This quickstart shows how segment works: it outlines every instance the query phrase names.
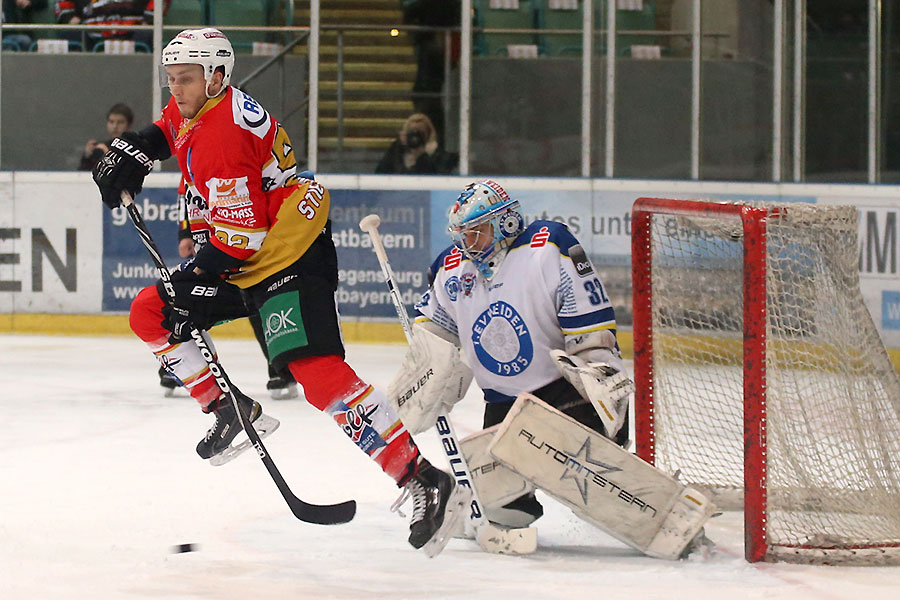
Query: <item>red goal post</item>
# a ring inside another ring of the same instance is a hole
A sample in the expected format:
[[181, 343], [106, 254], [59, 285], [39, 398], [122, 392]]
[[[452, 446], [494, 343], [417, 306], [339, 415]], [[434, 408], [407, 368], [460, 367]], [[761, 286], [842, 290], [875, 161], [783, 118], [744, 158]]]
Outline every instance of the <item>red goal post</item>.
[[747, 561], [776, 560], [812, 563], [873, 564], [900, 563], [900, 383], [861, 297], [857, 261], [857, 209], [799, 203], [767, 204], [640, 198], [635, 202], [632, 217], [632, 263], [634, 323], [635, 430], [638, 456], [669, 472], [680, 472], [681, 481], [710, 491], [718, 505], [743, 500]]

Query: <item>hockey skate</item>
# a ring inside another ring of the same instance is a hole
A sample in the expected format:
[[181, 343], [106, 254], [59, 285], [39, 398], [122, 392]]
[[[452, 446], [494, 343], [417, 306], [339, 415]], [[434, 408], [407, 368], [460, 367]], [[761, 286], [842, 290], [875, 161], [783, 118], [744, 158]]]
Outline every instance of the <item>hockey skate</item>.
[[[252, 446], [249, 438], [236, 445], [232, 445], [233, 440], [244, 429], [229, 394], [223, 394], [209, 406], [207, 412], [213, 412], [215, 419], [213, 426], [208, 430], [204, 439], [199, 442], [196, 449], [199, 456], [204, 459], [208, 459], [212, 466], [219, 466], [232, 460]], [[251, 423], [261, 439], [266, 437], [276, 430], [280, 424], [278, 420], [263, 414], [261, 405], [235, 389], [234, 392], [243, 412], [249, 416]]]
[[420, 458], [415, 475], [407, 482], [401, 495], [392, 507], [392, 511], [399, 512], [399, 508], [411, 497], [413, 502], [413, 510], [410, 522], [410, 533], [408, 541], [416, 549], [422, 548], [429, 558], [436, 556], [442, 551], [459, 526], [461, 520], [465, 514], [465, 507], [471, 502], [472, 494], [468, 487], [458, 486], [450, 475], [432, 465], [425, 458]]
[[297, 384], [292, 378], [279, 375], [272, 375], [269, 380], [266, 387], [271, 398], [275, 400], [284, 400], [298, 398], [299, 394]]
[[173, 397], [175, 394], [177, 389], [182, 386], [182, 383], [173, 375], [167, 371], [164, 367], [160, 367], [158, 373], [160, 381], [160, 385], [163, 389], [164, 397]]

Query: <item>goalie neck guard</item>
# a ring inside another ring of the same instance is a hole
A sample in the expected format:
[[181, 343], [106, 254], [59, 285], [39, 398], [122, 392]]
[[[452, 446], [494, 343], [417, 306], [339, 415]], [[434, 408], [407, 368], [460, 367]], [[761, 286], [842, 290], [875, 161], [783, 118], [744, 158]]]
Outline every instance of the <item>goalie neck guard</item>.
[[524, 230], [524, 221], [518, 210], [519, 202], [510, 198], [506, 191], [498, 184], [491, 180], [481, 180], [466, 187], [452, 206], [449, 216], [449, 232], [454, 244], [471, 260], [486, 279], [491, 278], [512, 241]]
[[169, 66], [187, 64], [197, 64], [203, 68], [206, 82], [206, 93], [209, 98], [209, 88], [213, 75], [218, 68], [223, 69], [223, 78], [222, 85], [223, 91], [229, 84], [235, 61], [233, 48], [227, 37], [220, 30], [213, 28], [188, 29], [181, 32], [167, 44], [163, 50], [161, 60], [161, 80], [163, 87], [167, 87], [165, 67]]

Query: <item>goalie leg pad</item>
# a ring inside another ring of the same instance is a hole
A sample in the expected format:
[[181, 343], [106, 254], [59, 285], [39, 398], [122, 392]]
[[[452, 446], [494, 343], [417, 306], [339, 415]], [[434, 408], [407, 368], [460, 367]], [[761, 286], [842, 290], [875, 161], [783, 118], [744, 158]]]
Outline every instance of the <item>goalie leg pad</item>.
[[460, 446], [471, 473], [473, 482], [486, 517], [491, 522], [511, 528], [526, 528], [542, 514], [542, 510], [536, 500], [529, 502], [533, 497], [534, 486], [490, 455], [487, 449], [500, 425], [498, 425], [475, 433], [461, 440]]
[[716, 509], [711, 501], [698, 491], [682, 485], [678, 481], [531, 395], [521, 394], [487, 448], [490, 454], [523, 477], [567, 506], [578, 516], [628, 545], [650, 556], [668, 559], [678, 559]]

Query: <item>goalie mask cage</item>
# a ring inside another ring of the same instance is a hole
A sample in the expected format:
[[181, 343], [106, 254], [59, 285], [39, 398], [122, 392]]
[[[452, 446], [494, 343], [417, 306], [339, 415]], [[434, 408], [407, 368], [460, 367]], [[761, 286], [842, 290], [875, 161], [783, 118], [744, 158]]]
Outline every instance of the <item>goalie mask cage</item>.
[[635, 202], [632, 225], [636, 440], [638, 456], [670, 473], [680, 472], [680, 481], [709, 491], [719, 507], [743, 498], [746, 560], [828, 564], [900, 564], [900, 383], [859, 291], [856, 208], [802, 204], [738, 204], [642, 198]]

